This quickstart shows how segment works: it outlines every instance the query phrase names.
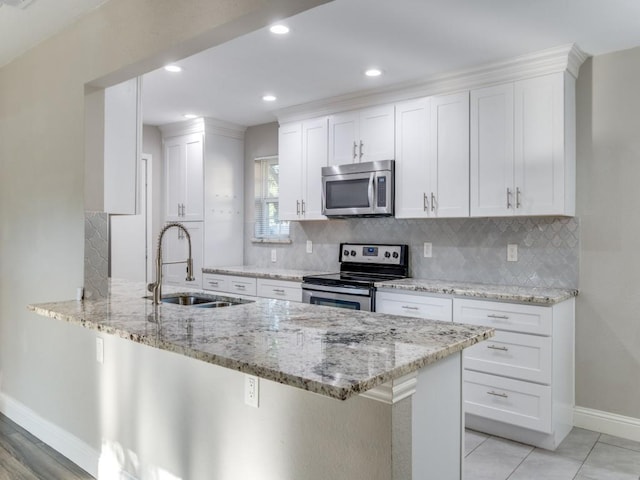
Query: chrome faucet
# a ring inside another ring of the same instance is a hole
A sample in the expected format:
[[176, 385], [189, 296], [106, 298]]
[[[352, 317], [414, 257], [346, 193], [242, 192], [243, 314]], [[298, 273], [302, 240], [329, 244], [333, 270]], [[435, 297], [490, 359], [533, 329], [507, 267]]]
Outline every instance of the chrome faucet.
[[[193, 274], [193, 269], [192, 248], [190, 235], [186, 228], [180, 223], [168, 223], [161, 231], [158, 238], [156, 262], [156, 282], [148, 284], [148, 290], [153, 294], [153, 304], [158, 305], [160, 302], [162, 294], [162, 266], [168, 264], [186, 263], [186, 281], [195, 281]], [[188, 243], [188, 258], [186, 261], [172, 262], [162, 262], [162, 240], [165, 233], [168, 230], [173, 227], [181, 229], [185, 233]]]

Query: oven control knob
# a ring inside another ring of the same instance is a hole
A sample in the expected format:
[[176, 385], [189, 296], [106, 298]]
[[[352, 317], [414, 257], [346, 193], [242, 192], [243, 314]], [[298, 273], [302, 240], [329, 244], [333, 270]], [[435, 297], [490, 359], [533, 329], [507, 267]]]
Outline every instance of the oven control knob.
[[399, 256], [398, 252], [394, 252], [393, 254], [393, 258], [398, 258]]
[[344, 257], [345, 256], [349, 256], [349, 251], [345, 249], [343, 252]]
[[351, 250], [350, 253], [351, 256], [356, 256], [356, 252], [355, 250]]
[[387, 258], [390, 258], [391, 255], [389, 251], [386, 251], [384, 255], [386, 259]]

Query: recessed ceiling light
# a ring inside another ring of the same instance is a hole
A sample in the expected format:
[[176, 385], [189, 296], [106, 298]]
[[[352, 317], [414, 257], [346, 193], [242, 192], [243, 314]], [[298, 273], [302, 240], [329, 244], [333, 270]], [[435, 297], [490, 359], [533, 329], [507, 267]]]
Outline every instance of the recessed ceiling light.
[[198, 118], [198, 115], [194, 114], [184, 114], [183, 117], [187, 119], [193, 119]]
[[370, 69], [369, 69], [364, 72], [366, 76], [371, 77], [376, 77], [382, 75], [382, 70], [376, 68], [372, 68]]
[[270, 102], [276, 101], [277, 97], [273, 95], [267, 94], [262, 97], [263, 101]]
[[166, 65], [164, 68], [166, 71], [174, 73], [181, 72], [182, 70], [182, 68], [180, 66], [176, 65]]
[[283, 35], [289, 33], [290, 29], [285, 25], [281, 24], [277, 24], [270, 27], [270, 32], [279, 35]]

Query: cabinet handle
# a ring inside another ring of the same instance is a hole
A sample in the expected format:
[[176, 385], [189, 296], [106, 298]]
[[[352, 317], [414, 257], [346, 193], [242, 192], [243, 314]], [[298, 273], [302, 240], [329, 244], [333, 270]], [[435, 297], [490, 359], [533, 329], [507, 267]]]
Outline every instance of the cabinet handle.
[[512, 208], [511, 199], [512, 192], [511, 192], [510, 188], [508, 188], [506, 189], [507, 193], [507, 209], [508, 209]]
[[516, 190], [516, 208], [521, 208], [521, 203], [520, 199], [521, 195], [521, 192], [519, 187], [517, 187]]
[[503, 398], [508, 398], [508, 395], [505, 393], [498, 393], [494, 391], [487, 391], [489, 392], [485, 392], [489, 395], [495, 396]]
[[359, 148], [359, 159], [361, 160], [363, 156], [363, 143], [364, 142], [360, 141]]
[[435, 196], [433, 192], [431, 192], [431, 211], [434, 212], [435, 208]]
[[357, 154], [356, 150], [357, 148], [357, 144], [355, 140], [353, 143], [353, 160], [355, 161]]
[[427, 195], [425, 194], [427, 193], [423, 193], [423, 209], [424, 211], [428, 211], [429, 209], [428, 201], [429, 202]]
[[243, 290], [246, 289], [246, 286], [242, 284], [234, 284], [234, 286], [235, 288]]
[[298, 200], [296, 200], [296, 214], [299, 215], [300, 215], [300, 201]]
[[285, 295], [285, 291], [282, 289], [273, 289], [272, 291], [277, 294], [283, 295], [284, 293]]
[[419, 310], [419, 308], [414, 306], [410, 306], [404, 305], [400, 308], [407, 310], [411, 310], [415, 311]]
[[305, 213], [305, 202], [303, 199], [301, 202], [301, 213], [304, 217]]
[[503, 347], [498, 346], [494, 345], [488, 345], [487, 348], [490, 349], [503, 351], [507, 352], [508, 350], [508, 348], [503, 346]]
[[216, 288], [219, 284], [219, 282], [217, 281], [208, 281], [208, 284], [212, 286], [216, 286]]
[[490, 318], [495, 319], [499, 319], [508, 320], [509, 318], [509, 316], [505, 315], [492, 314], [488, 314], [487, 317]]

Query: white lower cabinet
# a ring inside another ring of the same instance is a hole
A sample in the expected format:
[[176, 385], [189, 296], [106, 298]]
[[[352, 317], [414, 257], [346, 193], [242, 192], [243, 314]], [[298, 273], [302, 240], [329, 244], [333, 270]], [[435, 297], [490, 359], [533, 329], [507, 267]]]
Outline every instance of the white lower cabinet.
[[496, 329], [495, 337], [464, 350], [464, 402], [467, 427], [552, 450], [556, 448], [573, 427], [574, 387], [574, 298], [551, 306], [530, 305], [455, 298], [453, 302], [453, 321], [459, 323], [490, 326]]
[[261, 297], [293, 301], [298, 302], [302, 302], [302, 291], [300, 282], [257, 278], [257, 296]]
[[452, 321], [452, 299], [420, 294], [410, 294], [380, 291], [376, 292], [376, 312], [390, 314], [424, 318], [432, 320]]

